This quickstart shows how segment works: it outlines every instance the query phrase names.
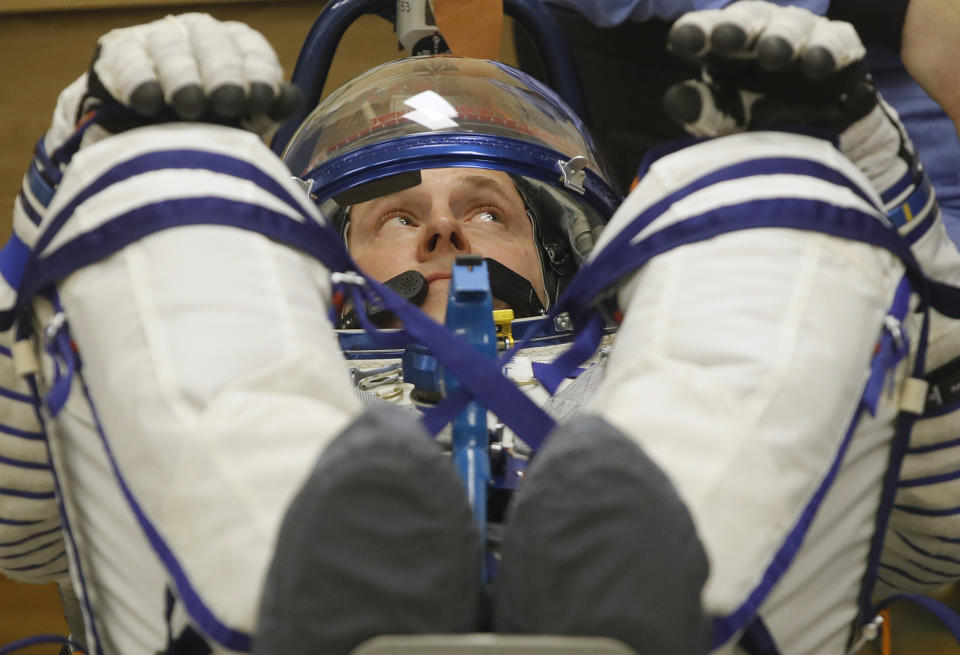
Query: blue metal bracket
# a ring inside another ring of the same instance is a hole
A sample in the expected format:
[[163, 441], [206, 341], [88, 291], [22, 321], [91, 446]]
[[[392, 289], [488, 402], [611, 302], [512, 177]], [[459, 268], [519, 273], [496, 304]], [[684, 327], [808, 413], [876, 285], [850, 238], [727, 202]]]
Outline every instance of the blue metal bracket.
[[[495, 359], [497, 352], [496, 328], [493, 319], [493, 302], [486, 263], [479, 256], [463, 255], [457, 257], [453, 267], [445, 322], [446, 326], [489, 359]], [[475, 400], [469, 403], [453, 422], [452, 455], [455, 468], [462, 479], [480, 532], [481, 543], [485, 543], [487, 511], [487, 490], [491, 475], [490, 467], [486, 407]], [[460, 382], [446, 370], [443, 377], [444, 395], [448, 395], [460, 387]]]

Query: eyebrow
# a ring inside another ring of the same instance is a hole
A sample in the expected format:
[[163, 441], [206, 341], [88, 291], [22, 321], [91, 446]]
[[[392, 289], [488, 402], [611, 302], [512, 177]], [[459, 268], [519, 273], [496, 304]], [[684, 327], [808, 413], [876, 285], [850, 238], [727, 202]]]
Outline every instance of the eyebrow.
[[459, 179], [458, 186], [469, 186], [484, 189], [488, 189], [497, 191], [506, 195], [506, 192], [502, 185], [495, 179], [490, 177], [479, 175], [469, 175]]
[[[496, 193], [508, 201], [510, 198], [509, 189], [505, 188], [498, 180], [484, 175], [466, 175], [457, 181], [456, 186], [485, 191], [491, 191]], [[416, 190], [418, 186], [414, 186], [407, 189], [370, 201], [369, 209], [375, 214], [380, 205], [389, 198], [395, 195], [404, 193], [411, 190]], [[354, 207], [350, 207], [351, 213]]]

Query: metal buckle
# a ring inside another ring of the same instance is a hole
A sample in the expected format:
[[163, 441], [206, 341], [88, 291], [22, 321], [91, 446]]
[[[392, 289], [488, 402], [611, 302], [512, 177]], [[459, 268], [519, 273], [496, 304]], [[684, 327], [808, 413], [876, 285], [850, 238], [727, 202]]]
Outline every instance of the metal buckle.
[[586, 177], [585, 171], [588, 161], [583, 155], [577, 155], [566, 161], [558, 160], [557, 163], [561, 171], [561, 180], [566, 188], [570, 189], [582, 195], [585, 193], [583, 183]]

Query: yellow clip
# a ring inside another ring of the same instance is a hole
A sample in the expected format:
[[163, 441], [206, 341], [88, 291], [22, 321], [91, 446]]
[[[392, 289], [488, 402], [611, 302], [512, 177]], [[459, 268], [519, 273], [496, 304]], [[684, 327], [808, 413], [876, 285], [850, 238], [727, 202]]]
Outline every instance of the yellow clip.
[[902, 203], [902, 209], [904, 214], [906, 218], [906, 222], [912, 221], [914, 217], [911, 210], [909, 203]]
[[514, 343], [511, 326], [514, 317], [514, 313], [512, 309], [505, 309], [492, 311], [498, 343], [498, 349], [504, 350], [513, 347]]

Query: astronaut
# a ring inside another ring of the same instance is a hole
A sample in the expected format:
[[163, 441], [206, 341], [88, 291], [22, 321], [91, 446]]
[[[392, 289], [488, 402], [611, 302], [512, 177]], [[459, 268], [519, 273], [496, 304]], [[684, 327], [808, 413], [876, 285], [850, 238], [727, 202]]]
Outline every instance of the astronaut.
[[[318, 106], [279, 161], [258, 136], [284, 115], [291, 96], [268, 45], [251, 29], [193, 13], [107, 34], [91, 71], [63, 93], [16, 205], [15, 236], [4, 250], [3, 470], [0, 522], [4, 574], [36, 582], [69, 576], [80, 602], [89, 653], [346, 652], [376, 634], [473, 631], [612, 636], [640, 652], [847, 653], [873, 616], [874, 591], [923, 590], [957, 576], [947, 563], [960, 537], [949, 501], [955, 430], [948, 393], [929, 404], [923, 377], [956, 359], [958, 254], [944, 232], [932, 191], [898, 123], [856, 68], [864, 50], [850, 27], [813, 17], [800, 35], [765, 4], [740, 57], [713, 53], [708, 36], [723, 14], [690, 14], [679, 22], [674, 48], [704, 64], [705, 78], [684, 87], [702, 106], [688, 131], [713, 138], [681, 143], [652, 162], [622, 205], [579, 122], [549, 90], [502, 64], [452, 58], [410, 59], [371, 70]], [[395, 350], [411, 339], [430, 346], [466, 389], [529, 445], [548, 432], [512, 502], [489, 616], [485, 619], [478, 530], [457, 476], [411, 412], [391, 407], [367, 409], [352, 387], [343, 339], [332, 326], [354, 310], [361, 325], [382, 308], [384, 330], [367, 329], [371, 342]], [[564, 311], [575, 329], [535, 378], [547, 390], [568, 389], [599, 371], [575, 416], [555, 422], [506, 376], [437, 323], [452, 281], [433, 263], [461, 251], [488, 257], [528, 284], [518, 295], [491, 280], [493, 298], [525, 315], [534, 336]], [[770, 80], [744, 75], [764, 39], [787, 35], [800, 60], [828, 50], [840, 69], [825, 87], [811, 84], [786, 61], [782, 79], [803, 90], [785, 103]], [[418, 308], [390, 290], [389, 281], [412, 269], [428, 286]], [[606, 358], [561, 385], [603, 342], [608, 319], [620, 324]], [[771, 130], [787, 110], [820, 128], [813, 134]], [[705, 37], [694, 49], [684, 25]]]

